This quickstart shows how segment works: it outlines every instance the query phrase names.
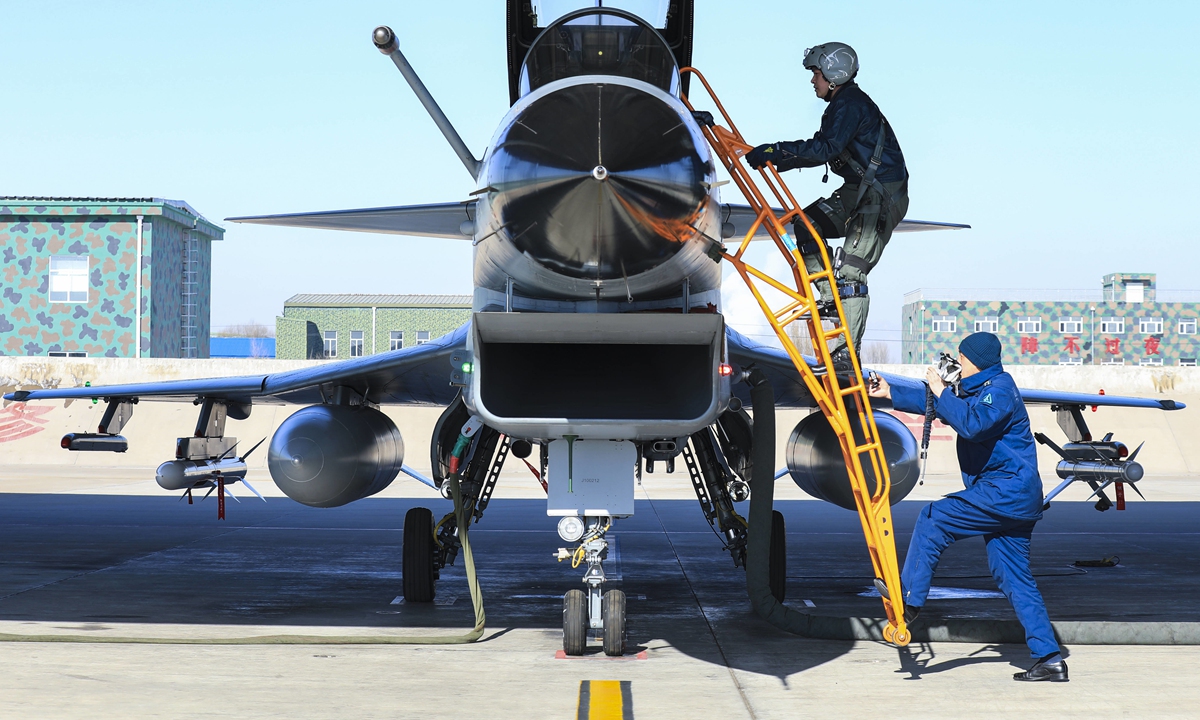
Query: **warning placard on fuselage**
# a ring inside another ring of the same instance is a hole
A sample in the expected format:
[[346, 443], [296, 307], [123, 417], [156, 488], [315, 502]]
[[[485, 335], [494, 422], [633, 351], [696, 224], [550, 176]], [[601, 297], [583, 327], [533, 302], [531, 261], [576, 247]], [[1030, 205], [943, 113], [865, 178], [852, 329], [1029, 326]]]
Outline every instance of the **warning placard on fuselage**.
[[583, 516], [629, 516], [634, 514], [636, 447], [629, 441], [561, 439], [549, 442], [548, 483], [548, 516], [578, 515]]

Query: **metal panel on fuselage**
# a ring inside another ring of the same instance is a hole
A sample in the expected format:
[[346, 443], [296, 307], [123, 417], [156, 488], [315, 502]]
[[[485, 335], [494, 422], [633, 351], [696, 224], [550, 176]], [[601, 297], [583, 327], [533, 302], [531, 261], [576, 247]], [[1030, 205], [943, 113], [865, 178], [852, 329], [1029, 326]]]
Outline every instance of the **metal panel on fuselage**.
[[548, 491], [547, 514], [551, 516], [602, 516], [621, 517], [634, 515], [635, 469], [637, 457], [634, 444], [626, 441], [562, 439], [549, 442]]

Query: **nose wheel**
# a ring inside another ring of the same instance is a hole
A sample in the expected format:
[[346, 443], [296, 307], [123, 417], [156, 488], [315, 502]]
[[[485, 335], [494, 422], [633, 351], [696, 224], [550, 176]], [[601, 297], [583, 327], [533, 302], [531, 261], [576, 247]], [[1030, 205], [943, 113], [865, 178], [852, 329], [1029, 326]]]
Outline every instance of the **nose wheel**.
[[611, 656], [623, 656], [626, 649], [626, 598], [623, 590], [613, 589], [605, 593], [602, 600], [603, 612], [603, 648], [606, 655]]
[[587, 598], [582, 589], [572, 589], [566, 593], [563, 599], [563, 646], [566, 655], [577, 656], [583, 655], [586, 649], [588, 632], [588, 617]]
[[560, 560], [570, 557], [574, 568], [586, 562], [587, 568], [583, 578], [587, 590], [573, 589], [564, 594], [563, 617], [563, 646], [565, 654], [575, 656], [582, 655], [586, 650], [589, 631], [595, 630], [602, 633], [604, 652], [610, 656], [622, 656], [626, 648], [626, 597], [623, 591], [614, 588], [605, 592], [603, 588], [606, 578], [602, 563], [607, 556], [608, 545], [605, 535], [612, 525], [612, 517], [596, 517], [580, 518], [570, 517], [561, 522], [559, 528], [560, 536], [569, 542], [580, 542], [573, 552], [561, 548], [557, 554]]

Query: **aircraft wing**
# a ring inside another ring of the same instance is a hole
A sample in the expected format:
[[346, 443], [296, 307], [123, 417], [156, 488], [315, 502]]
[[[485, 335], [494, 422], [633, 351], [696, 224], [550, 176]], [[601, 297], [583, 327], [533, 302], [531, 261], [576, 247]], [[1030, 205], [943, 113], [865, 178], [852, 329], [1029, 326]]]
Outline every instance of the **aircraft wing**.
[[461, 223], [474, 220], [474, 200], [463, 202], [341, 210], [303, 213], [234, 217], [226, 218], [230, 222], [323, 229], [410, 235], [466, 240], [471, 238], [471, 234], [464, 235], [460, 230]]
[[[809, 407], [814, 405], [811, 396], [790, 359], [783, 350], [754, 342], [729, 327], [726, 332], [730, 362], [742, 369], [752, 363], [766, 372], [774, 388], [777, 407]], [[1184, 408], [1186, 404], [1168, 399], [1137, 398], [1109, 395], [1090, 394], [1037, 389], [1019, 389], [1026, 405], [1076, 405], [1143, 408], [1170, 411]], [[921, 379], [880, 372], [890, 385], [895, 386], [920, 388], [924, 383]], [[748, 402], [749, 394], [738, 385], [736, 392], [744, 402]], [[816, 359], [806, 358], [812, 366]]]
[[465, 346], [468, 325], [464, 325], [453, 332], [422, 345], [345, 361], [329, 363], [310, 368], [266, 375], [143, 383], [121, 385], [15, 391], [4, 398], [17, 401], [62, 399], [113, 398], [191, 402], [198, 398], [215, 398], [243, 403], [266, 404], [319, 404], [338, 387], [348, 387], [378, 404], [449, 404], [457, 394], [457, 389], [449, 385], [451, 352]]
[[[379, 404], [450, 404], [458, 391], [448, 384], [451, 353], [465, 346], [469, 323], [454, 331], [420, 346], [275, 374], [86, 387], [14, 391], [3, 398], [14, 401], [65, 399], [118, 398], [189, 402], [199, 398], [217, 398], [243, 403], [266, 404], [321, 404], [338, 386], [350, 388]], [[813, 399], [788, 356], [780, 349], [758, 343], [727, 326], [727, 342], [730, 362], [741, 369], [753, 364], [764, 370], [772, 382], [778, 407], [812, 407]], [[1169, 399], [1154, 399], [1021, 389], [1026, 404], [1068, 404], [1177, 410], [1186, 405]], [[921, 386], [919, 379], [880, 372], [892, 386]], [[734, 389], [745, 404], [749, 402], [748, 390], [740, 383]]]
[[[733, 238], [743, 237], [755, 220], [757, 216], [749, 206], [733, 204], [722, 205], [722, 221], [734, 225]], [[895, 229], [895, 233], [941, 230], [949, 230], [970, 229], [971, 225], [941, 222], [913, 220], [903, 220]], [[753, 238], [757, 240], [769, 237], [768, 233], [760, 227]], [[783, 210], [776, 208], [776, 214], [782, 214]]]

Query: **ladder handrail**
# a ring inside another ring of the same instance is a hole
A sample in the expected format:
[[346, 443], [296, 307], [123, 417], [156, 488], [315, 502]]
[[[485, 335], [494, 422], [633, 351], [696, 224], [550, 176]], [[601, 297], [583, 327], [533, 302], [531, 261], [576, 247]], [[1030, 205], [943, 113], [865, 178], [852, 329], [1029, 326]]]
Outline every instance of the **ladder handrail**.
[[[729, 261], [749, 288], [816, 403], [839, 438], [862, 528], [876, 576], [884, 581], [893, 600], [881, 598], [890, 624], [884, 629], [884, 640], [906, 646], [911, 637], [905, 622], [889, 500], [891, 483], [888, 468], [853, 340], [846, 325], [842, 301], [836, 290], [832, 292], [838, 323], [831, 331], [824, 330], [812, 283], [817, 280], [827, 280], [832, 290], [837, 287], [828, 248], [772, 163], [767, 163], [757, 172], [784, 212], [777, 217], [770, 201], [741, 160], [753, 146], [747, 143], [706, 79], [693, 67], [680, 70], [698, 79], [728, 126], [700, 124], [702, 133], [757, 216], [734, 253], [719, 244], [720, 258]], [[794, 288], [745, 262], [742, 257], [760, 228], [765, 229], [790, 266]], [[810, 274], [794, 240], [784, 227], [785, 223], [800, 221], [817, 245], [822, 270]], [[817, 364], [825, 369], [819, 378], [785, 330], [788, 325], [801, 319], [807, 322]], [[842, 334], [850, 355], [853, 374], [849, 387], [841, 388], [827, 341]], [[758, 280], [791, 300], [781, 310], [772, 310], [754, 280]], [[873, 493], [867, 486], [862, 455], [867, 455], [877, 484]], [[680, 98], [691, 112], [695, 110], [686, 94]], [[853, 397], [853, 414], [845, 398]]]

